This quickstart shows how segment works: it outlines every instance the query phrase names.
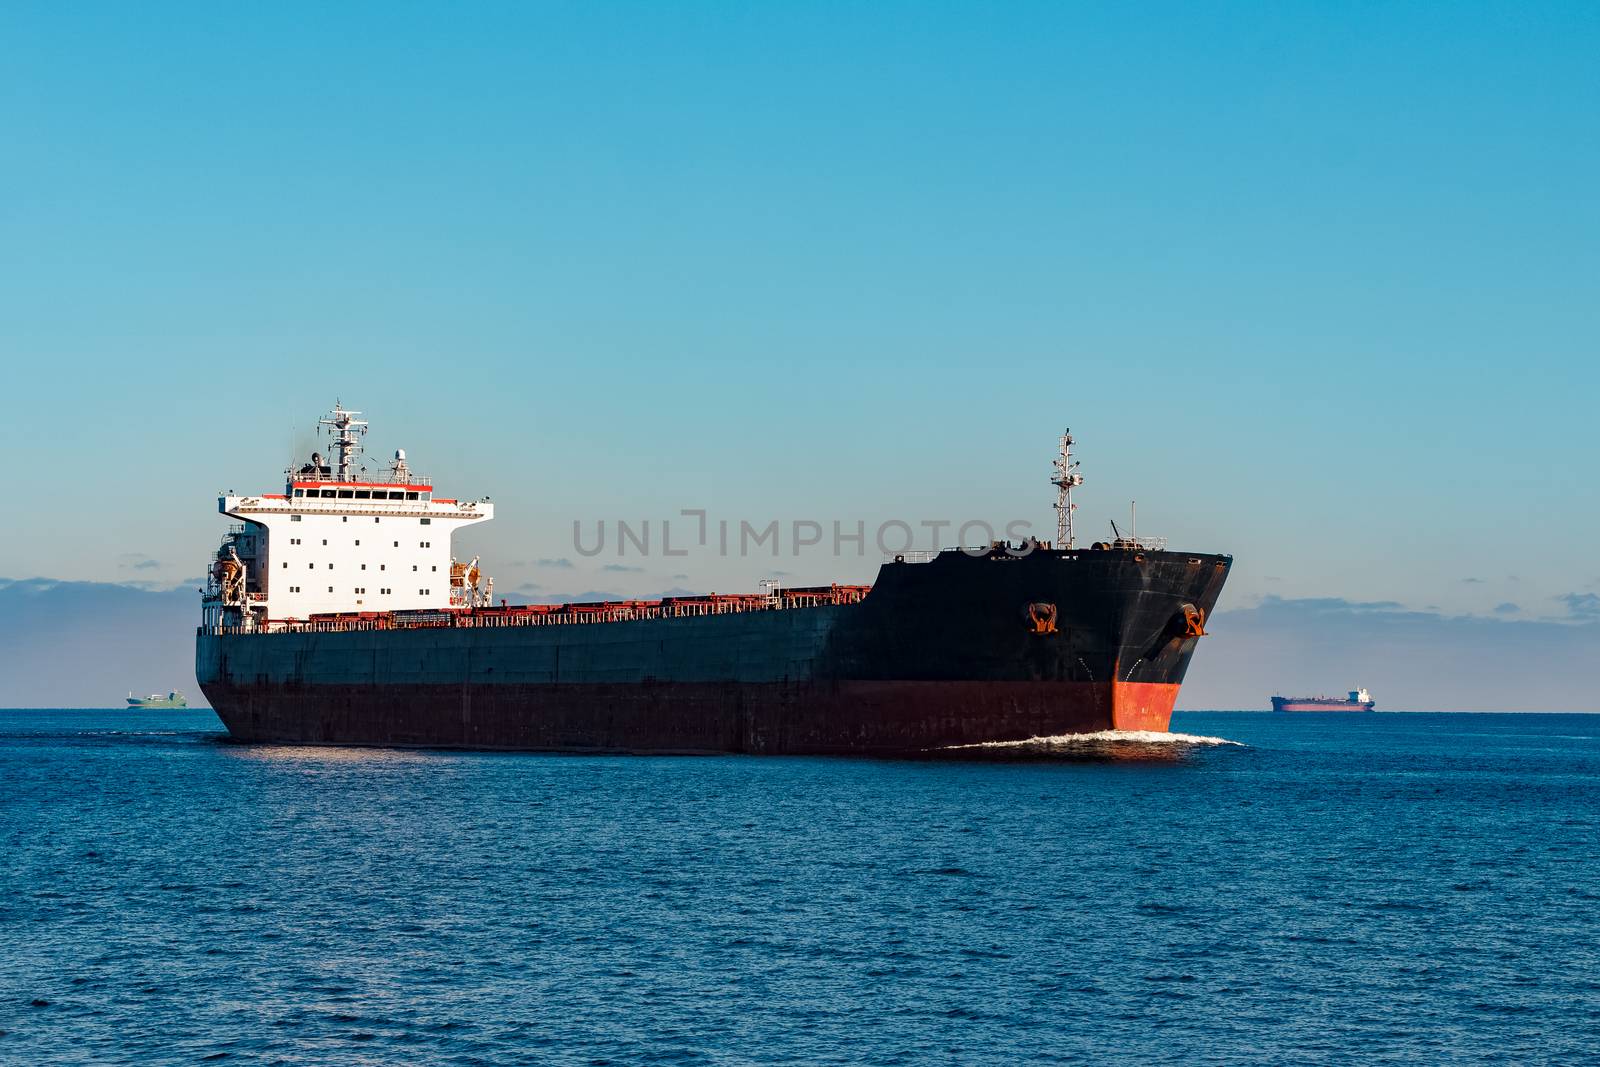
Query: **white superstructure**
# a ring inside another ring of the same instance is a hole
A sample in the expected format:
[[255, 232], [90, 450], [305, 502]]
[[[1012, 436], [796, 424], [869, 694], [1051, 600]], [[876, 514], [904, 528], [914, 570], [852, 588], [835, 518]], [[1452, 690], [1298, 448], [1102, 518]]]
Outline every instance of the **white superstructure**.
[[322, 423], [328, 427], [337, 455], [336, 466], [327, 466], [316, 452], [308, 462], [288, 470], [283, 494], [222, 495], [218, 510], [240, 522], [229, 530], [217, 554], [204, 595], [205, 624], [270, 628], [275, 621], [305, 620], [314, 615], [461, 608], [487, 605], [492, 599], [492, 580], [484, 588], [475, 559], [469, 564], [456, 563], [451, 553], [451, 537], [459, 527], [490, 520], [494, 507], [487, 499], [470, 501], [436, 497], [430, 480], [410, 471], [403, 451], [397, 451], [389, 469], [374, 477], [355, 466], [366, 424], [338, 405]]

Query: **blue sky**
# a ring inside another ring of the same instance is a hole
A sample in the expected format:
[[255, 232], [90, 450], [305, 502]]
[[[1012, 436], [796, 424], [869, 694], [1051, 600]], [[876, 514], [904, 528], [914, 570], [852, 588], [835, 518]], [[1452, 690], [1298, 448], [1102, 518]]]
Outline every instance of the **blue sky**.
[[1226, 604], [1327, 597], [1505, 619], [1572, 618], [1600, 588], [1593, 436], [1600, 267], [1600, 9], [1588, 4], [882, 5], [15, 5], [0, 8], [0, 382], [13, 508], [0, 528], [0, 575], [175, 585], [196, 574], [221, 532], [218, 489], [269, 490], [335, 395], [371, 414], [376, 453], [399, 445], [450, 494], [494, 496], [500, 517], [464, 538], [505, 590], [541, 594], [745, 588], [781, 569], [795, 580], [870, 579], [877, 558], [583, 560], [571, 549], [573, 520], [665, 518], [695, 506], [732, 519], [1032, 519], [1049, 536], [1048, 461], [1062, 427], [1077, 432], [1088, 477], [1080, 518], [1093, 534], [1137, 496], [1141, 531], [1239, 558]]

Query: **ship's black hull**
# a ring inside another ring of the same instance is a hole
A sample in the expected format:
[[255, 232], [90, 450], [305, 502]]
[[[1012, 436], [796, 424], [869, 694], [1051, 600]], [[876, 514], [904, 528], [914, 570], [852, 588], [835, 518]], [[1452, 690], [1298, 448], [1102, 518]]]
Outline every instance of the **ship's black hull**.
[[1227, 575], [1229, 557], [1129, 550], [1037, 551], [1024, 556], [946, 553], [927, 563], [885, 564], [871, 593], [860, 603], [588, 624], [238, 634], [201, 632], [196, 667], [203, 690], [234, 737], [247, 741], [585, 751], [808, 753], [900, 752], [1109, 729], [1166, 729], [1179, 684]]

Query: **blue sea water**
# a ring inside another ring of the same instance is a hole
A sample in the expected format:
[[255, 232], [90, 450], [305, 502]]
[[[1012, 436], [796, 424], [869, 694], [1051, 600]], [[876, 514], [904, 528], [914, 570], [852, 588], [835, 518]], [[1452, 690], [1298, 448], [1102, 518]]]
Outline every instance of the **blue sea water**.
[[903, 1064], [1594, 1063], [1600, 1046], [1600, 716], [1178, 714], [1173, 729], [1211, 742], [1107, 741], [971, 750], [929, 761], [774, 758], [623, 758], [262, 747], [229, 744], [207, 711], [0, 711], [0, 1062], [11, 1063]]

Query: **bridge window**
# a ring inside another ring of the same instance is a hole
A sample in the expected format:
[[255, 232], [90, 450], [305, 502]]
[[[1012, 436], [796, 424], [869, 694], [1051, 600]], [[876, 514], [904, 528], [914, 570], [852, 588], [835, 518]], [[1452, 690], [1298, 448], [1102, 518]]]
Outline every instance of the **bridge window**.
[[418, 499], [418, 493], [414, 491], [408, 491], [405, 495], [406, 500], [410, 501], [414, 501]]
[[320, 497], [328, 499], [334, 498], [336, 495], [336, 490], [324, 489], [320, 491]]
[[371, 498], [371, 492], [367, 490], [356, 490], [355, 493], [354, 498], [359, 500]]
[[293, 497], [299, 498], [304, 496], [304, 489], [295, 488], [293, 492]]
[[338, 490], [337, 493], [339, 499], [353, 499], [353, 490]]

